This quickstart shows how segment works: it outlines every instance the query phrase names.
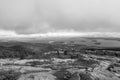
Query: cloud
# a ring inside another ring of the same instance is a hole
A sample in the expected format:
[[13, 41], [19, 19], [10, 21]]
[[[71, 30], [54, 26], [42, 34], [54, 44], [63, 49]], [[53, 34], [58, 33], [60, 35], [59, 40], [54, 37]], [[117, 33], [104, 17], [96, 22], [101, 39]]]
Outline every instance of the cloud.
[[119, 25], [120, 27], [120, 9], [120, 1], [118, 0], [0, 0], [0, 29], [13, 31], [20, 34], [30, 34], [45, 33], [62, 30], [71, 30], [71, 29], [77, 32], [119, 32], [120, 30]]
[[73, 30], [62, 30], [51, 32], [42, 33], [30, 34], [19, 34], [14, 31], [4, 30], [0, 30], [0, 39], [4, 39], [3, 40], [5, 39], [5, 41], [12, 40], [19, 40], [17, 41], [26, 40], [41, 39], [52, 38], [50, 37], [54, 38], [58, 37], [56, 38], [62, 38], [60, 37], [64, 38], [63, 37], [67, 38], [74, 37], [107, 37], [105, 38], [110, 37], [119, 38], [120, 37], [120, 33], [118, 32], [111, 32], [113, 33], [109, 32], [101, 32], [103, 33], [99, 32], [77, 32]]

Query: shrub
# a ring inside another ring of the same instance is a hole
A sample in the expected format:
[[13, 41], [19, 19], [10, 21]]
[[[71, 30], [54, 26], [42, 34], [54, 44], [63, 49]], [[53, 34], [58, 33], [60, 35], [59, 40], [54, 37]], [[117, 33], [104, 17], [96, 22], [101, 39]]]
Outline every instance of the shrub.
[[12, 70], [8, 71], [1, 71], [0, 74], [0, 80], [17, 80], [21, 74], [22, 73], [12, 71]]

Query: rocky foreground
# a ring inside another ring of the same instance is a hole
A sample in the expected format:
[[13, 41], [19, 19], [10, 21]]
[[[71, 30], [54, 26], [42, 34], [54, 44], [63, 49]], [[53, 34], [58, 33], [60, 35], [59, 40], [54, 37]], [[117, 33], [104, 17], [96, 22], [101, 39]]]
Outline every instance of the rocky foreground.
[[[76, 59], [61, 59], [57, 58], [47, 59], [25, 59], [21, 60], [17, 59], [1, 59], [0, 62], [1, 65], [0, 68], [1, 73], [3, 71], [5, 72], [9, 71], [13, 71], [15, 73], [20, 73], [19, 77], [18, 77], [15, 79], [11, 79], [9, 78], [4, 80], [7, 80], [120, 80], [120, 59], [118, 58], [100, 57], [92, 55], [82, 55], [84, 56], [84, 60], [79, 61]], [[85, 63], [87, 61], [91, 61], [93, 60], [97, 62], [98, 63], [91, 64], [86, 66], [82, 64]], [[1, 74], [0, 79], [1, 80], [3, 80], [2, 78], [4, 78], [4, 74], [3, 77]]]

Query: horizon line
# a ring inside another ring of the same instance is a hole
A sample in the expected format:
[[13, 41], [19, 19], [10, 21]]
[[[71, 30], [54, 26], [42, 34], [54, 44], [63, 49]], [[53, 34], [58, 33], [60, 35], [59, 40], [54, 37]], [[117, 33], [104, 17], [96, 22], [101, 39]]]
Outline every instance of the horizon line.
[[57, 31], [51, 32], [41, 33], [27, 34], [17, 34], [16, 32], [12, 31], [8, 31], [0, 30], [0, 39], [1, 37], [4, 38], [35, 38], [39, 37], [43, 38], [50, 37], [90, 37], [88, 36], [95, 37], [120, 37], [120, 32], [85, 32], [71, 31]]

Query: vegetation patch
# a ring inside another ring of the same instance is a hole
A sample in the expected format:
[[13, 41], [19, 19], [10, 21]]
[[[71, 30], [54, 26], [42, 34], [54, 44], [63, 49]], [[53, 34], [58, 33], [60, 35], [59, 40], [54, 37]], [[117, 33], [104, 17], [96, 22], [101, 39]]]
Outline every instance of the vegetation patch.
[[0, 71], [0, 80], [16, 80], [20, 77], [21, 73], [19, 72], [15, 72], [11, 70], [9, 71]]

